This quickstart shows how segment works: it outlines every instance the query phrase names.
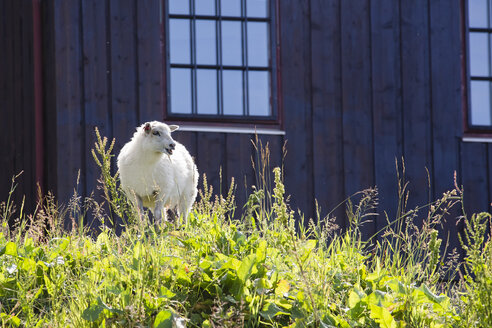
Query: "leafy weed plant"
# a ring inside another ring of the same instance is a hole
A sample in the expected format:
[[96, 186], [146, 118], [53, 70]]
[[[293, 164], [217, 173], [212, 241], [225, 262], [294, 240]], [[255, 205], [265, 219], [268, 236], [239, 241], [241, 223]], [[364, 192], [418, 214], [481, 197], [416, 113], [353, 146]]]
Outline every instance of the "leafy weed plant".
[[[137, 213], [119, 187], [118, 175], [111, 173], [112, 144], [96, 132], [98, 139], [92, 155], [101, 169], [100, 187], [103, 195], [101, 202], [93, 197], [82, 200], [76, 193], [66, 208], [60, 207], [52, 195], [43, 196], [34, 214], [28, 216], [21, 210], [17, 212], [10, 200], [15, 188], [15, 178], [8, 200], [0, 206], [0, 324], [10, 327], [403, 327], [437, 327], [490, 326], [491, 290], [491, 251], [485, 226], [491, 217], [484, 214], [472, 217], [467, 226], [463, 244], [467, 254], [460, 299], [452, 297], [453, 287], [439, 283], [449, 271], [438, 269], [444, 261], [439, 250], [443, 245], [436, 230], [445, 214], [463, 199], [459, 187], [428, 206], [423, 226], [414, 223], [424, 208], [406, 210], [406, 183], [400, 180], [400, 210], [377, 239], [363, 240], [359, 226], [373, 216], [377, 200], [377, 189], [369, 189], [358, 194], [359, 202], [347, 201], [347, 217], [351, 227], [343, 232], [334, 227], [332, 217], [307, 220], [290, 209], [283, 182], [281, 168], [275, 168], [273, 181], [269, 175], [272, 171], [268, 162], [268, 145], [255, 144], [259, 152], [255, 165], [258, 177], [257, 185], [250, 196], [240, 220], [233, 219], [236, 209], [233, 180], [226, 195], [215, 195], [204, 175], [199, 199], [187, 222], [176, 221], [157, 226], [153, 224], [146, 213]], [[100, 223], [98, 236], [91, 235], [83, 223], [88, 212]], [[121, 234], [116, 233], [117, 222], [124, 222]], [[71, 222], [71, 229], [63, 229], [63, 222]], [[17, 222], [12, 228], [7, 222]]]

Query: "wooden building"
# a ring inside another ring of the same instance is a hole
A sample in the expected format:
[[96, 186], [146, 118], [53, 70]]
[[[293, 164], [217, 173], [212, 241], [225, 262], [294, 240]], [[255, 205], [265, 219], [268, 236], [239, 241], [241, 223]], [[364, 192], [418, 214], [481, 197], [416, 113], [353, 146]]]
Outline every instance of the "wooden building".
[[[94, 127], [98, 127], [103, 135], [116, 139], [116, 152], [129, 140], [136, 126], [150, 120], [178, 121], [182, 129], [175, 133], [175, 139], [185, 144], [195, 158], [200, 172], [219, 190], [219, 167], [226, 182], [234, 175], [238, 184], [238, 207], [245, 201], [244, 176], [250, 185], [255, 183], [250, 158], [255, 153], [251, 142], [255, 129], [263, 143], [269, 142], [272, 164], [279, 165], [282, 160], [282, 146], [286, 140], [285, 181], [292, 208], [301, 210], [308, 217], [315, 217], [315, 199], [320, 204], [323, 216], [352, 193], [377, 185], [380, 194], [379, 211], [394, 215], [397, 204], [397, 180], [395, 160], [404, 158], [410, 193], [410, 206], [427, 203], [453, 187], [453, 174], [457, 172], [457, 182], [464, 186], [467, 213], [490, 210], [492, 160], [490, 106], [490, 52], [487, 41], [490, 36], [488, 1], [456, 0], [224, 0], [0, 0], [0, 197], [6, 199], [12, 176], [24, 169], [16, 194], [25, 194], [28, 207], [32, 211], [36, 196], [35, 185], [38, 180], [45, 190], [53, 190], [63, 203], [72, 195], [80, 169], [79, 194], [88, 195], [95, 187], [99, 172], [89, 152], [95, 142]], [[382, 217], [364, 227], [370, 235], [386, 224]], [[338, 222], [345, 227], [344, 210], [338, 210]], [[454, 233], [458, 227], [450, 220], [447, 228]], [[240, 53], [239, 62], [234, 62], [235, 53]]]

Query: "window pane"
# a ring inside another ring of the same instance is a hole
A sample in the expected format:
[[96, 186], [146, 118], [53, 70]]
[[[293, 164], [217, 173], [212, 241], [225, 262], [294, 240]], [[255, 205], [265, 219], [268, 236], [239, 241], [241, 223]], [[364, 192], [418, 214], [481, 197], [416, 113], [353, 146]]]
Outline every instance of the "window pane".
[[216, 25], [215, 21], [209, 20], [196, 20], [196, 58], [197, 64], [209, 64], [216, 65]]
[[241, 22], [222, 21], [221, 27], [222, 39], [222, 65], [242, 65], [242, 43]]
[[195, 14], [200, 15], [215, 15], [215, 0], [195, 0]]
[[490, 82], [486, 81], [471, 81], [471, 121], [472, 125], [491, 125], [491, 114], [490, 91]]
[[488, 13], [487, 4], [488, 0], [468, 0], [469, 26], [472, 27], [488, 27]]
[[190, 13], [189, 8], [189, 1], [187, 0], [169, 0], [169, 13], [172, 14], [188, 14]]
[[259, 71], [248, 71], [248, 83], [249, 93], [248, 97], [249, 105], [249, 115], [256, 116], [267, 116], [271, 115], [270, 97], [270, 93], [269, 72]]
[[189, 114], [192, 112], [191, 97], [191, 69], [171, 68], [171, 78], [170, 80], [171, 84], [170, 88], [171, 108], [171, 113], [178, 113]]
[[223, 86], [223, 113], [226, 115], [243, 115], [243, 75], [242, 71], [232, 70], [225, 70], [222, 72]]
[[170, 47], [170, 59], [171, 63], [190, 64], [190, 21], [186, 19], [169, 19]]
[[247, 22], [247, 34], [248, 56], [248, 66], [257, 66], [268, 67], [269, 42], [268, 33], [268, 23], [260, 22]]
[[221, 0], [221, 15], [224, 16], [234, 16], [238, 17], [241, 16], [241, 0]]
[[247, 0], [246, 3], [247, 16], [250, 17], [260, 17], [264, 18], [269, 16], [268, 4], [268, 0]]
[[470, 44], [470, 74], [473, 76], [489, 76], [489, 45], [488, 41], [489, 35], [486, 33], [469, 33], [470, 38], [469, 42]]
[[217, 71], [209, 69], [197, 69], [197, 114], [218, 114], [217, 97]]

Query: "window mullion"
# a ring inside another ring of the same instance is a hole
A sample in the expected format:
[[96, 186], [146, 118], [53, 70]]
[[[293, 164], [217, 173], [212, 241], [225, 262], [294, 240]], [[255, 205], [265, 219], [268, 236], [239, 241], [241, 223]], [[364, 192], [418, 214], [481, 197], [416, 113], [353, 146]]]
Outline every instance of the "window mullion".
[[197, 113], [197, 109], [196, 98], [197, 97], [196, 90], [196, 67], [195, 69], [196, 60], [195, 56], [196, 52], [195, 30], [194, 7], [194, 0], [189, 0], [190, 12], [190, 50], [191, 52], [190, 56], [191, 72], [191, 81], [192, 87], [191, 85], [192, 103], [192, 115]]
[[242, 4], [242, 19], [243, 17], [242, 24], [242, 43], [243, 67], [244, 65], [243, 74], [243, 113], [245, 116], [249, 116], [249, 95], [248, 72], [248, 57], [247, 30], [246, 9], [247, 11], [246, 4], [246, 0], [241, 0]]

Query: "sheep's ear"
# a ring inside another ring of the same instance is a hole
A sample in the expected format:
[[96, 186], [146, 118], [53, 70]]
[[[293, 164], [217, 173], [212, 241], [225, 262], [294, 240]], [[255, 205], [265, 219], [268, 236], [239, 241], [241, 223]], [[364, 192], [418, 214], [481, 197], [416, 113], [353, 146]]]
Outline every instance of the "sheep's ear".
[[151, 126], [150, 123], [146, 123], [144, 127], [144, 129], [145, 133], [149, 134], [151, 130]]
[[170, 125], [169, 127], [171, 132], [172, 132], [179, 129], [179, 126], [177, 125]]

